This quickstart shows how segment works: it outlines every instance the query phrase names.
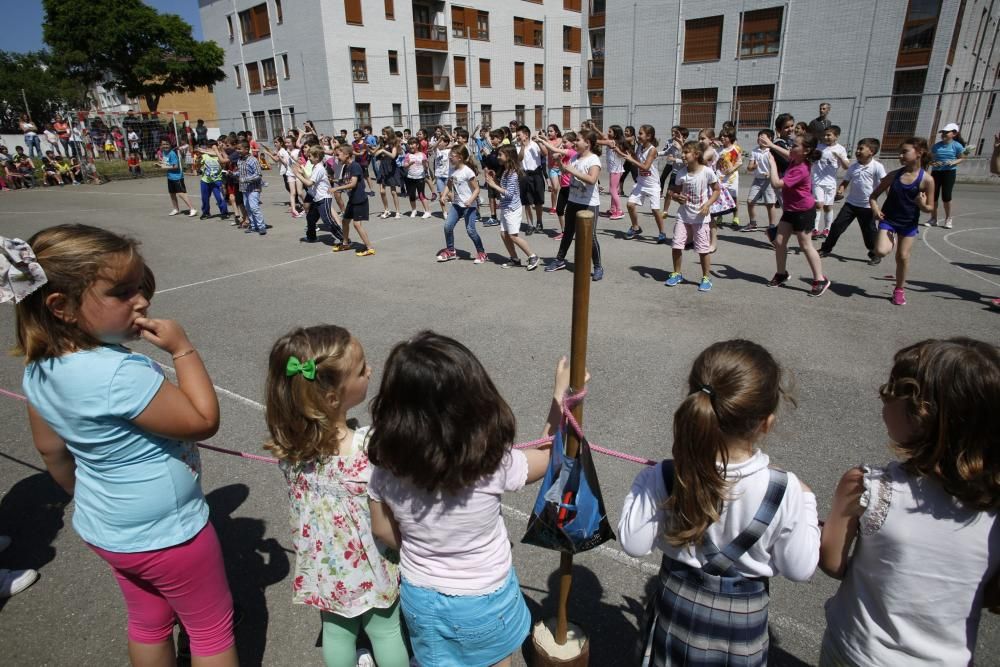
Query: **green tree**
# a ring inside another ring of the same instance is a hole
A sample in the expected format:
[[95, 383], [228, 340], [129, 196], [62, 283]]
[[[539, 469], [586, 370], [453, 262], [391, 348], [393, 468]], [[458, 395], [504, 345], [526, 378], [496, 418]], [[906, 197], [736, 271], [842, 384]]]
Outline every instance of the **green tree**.
[[[15, 53], [0, 51], [0, 129], [5, 132], [19, 133], [19, 116], [25, 112], [40, 128], [57, 114], [86, 106], [87, 91], [85, 86], [62, 75], [58, 69], [51, 66], [46, 52]], [[25, 98], [28, 105], [25, 109]]]
[[44, 0], [45, 17], [44, 38], [53, 55], [53, 62], [67, 75], [89, 86], [101, 82], [132, 97], [143, 97], [151, 110], [156, 111], [162, 95], [214, 84], [224, 79], [224, 50], [213, 42], [198, 42], [193, 38], [190, 25], [176, 14], [161, 14], [140, 0]]

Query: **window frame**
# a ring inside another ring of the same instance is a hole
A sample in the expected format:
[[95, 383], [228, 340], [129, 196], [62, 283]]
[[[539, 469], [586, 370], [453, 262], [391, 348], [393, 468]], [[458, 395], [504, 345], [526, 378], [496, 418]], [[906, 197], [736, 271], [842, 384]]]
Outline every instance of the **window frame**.
[[290, 80], [291, 78], [290, 67], [287, 53], [282, 53], [281, 56], [284, 73], [284, 80]]
[[388, 50], [388, 58], [389, 74], [395, 76], [399, 76], [399, 64], [398, 51], [394, 50]]
[[[733, 88], [732, 106], [734, 119], [738, 128], [755, 130], [768, 129], [773, 129], [773, 124], [776, 89], [774, 84], [741, 85]], [[757, 105], [766, 105], [766, 108], [757, 109]]]
[[[243, 63], [246, 70], [246, 75], [248, 90], [249, 94], [258, 94], [262, 92], [260, 71], [258, 62], [255, 61], [250, 63]], [[255, 81], [256, 83], [256, 90], [255, 87]]]
[[[361, 47], [349, 47], [351, 72], [352, 74], [352, 83], [368, 83], [367, 58], [366, 49]], [[356, 63], [360, 63], [360, 67], [356, 66]]]
[[525, 90], [525, 62], [521, 61], [514, 61], [514, 88], [518, 90]]
[[[691, 63], [712, 62], [721, 60], [722, 48], [722, 41], [725, 19], [724, 15], [715, 15], [686, 20], [684, 28], [684, 45], [682, 57], [682, 63], [686, 64]], [[698, 40], [706, 39], [705, 34], [711, 30], [714, 34], [715, 42], [713, 55], [701, 50], [702, 46]]]
[[466, 56], [455, 55], [453, 58], [453, 76], [455, 87], [467, 87], [469, 75], [468, 70], [468, 65]]
[[533, 89], [536, 91], [544, 91], [545, 80], [544, 63], [534, 63], [533, 68]]
[[[478, 58], [479, 70], [479, 86], [483, 88], [491, 88], [491, 59], [483, 58]], [[484, 70], [486, 75], [485, 77], [483, 76]]]
[[[238, 13], [238, 19], [240, 24], [241, 44], [247, 44], [259, 41], [270, 37], [271, 35], [269, 15], [267, 2], [263, 2], [249, 8]], [[267, 32], [257, 32], [262, 26]]]
[[[702, 88], [682, 89], [680, 92], [679, 125], [691, 128], [715, 128], [718, 108], [718, 87], [706, 87]], [[701, 111], [700, 107], [704, 107], [707, 111]]]
[[[277, 70], [275, 59], [275, 57], [262, 59], [260, 62], [261, 73], [262, 91], [265, 91], [277, 89], [278, 85]], [[273, 76], [272, 78], [268, 78], [268, 68]]]
[[394, 0], [384, 0], [384, 8], [385, 16], [386, 20], [395, 20]]
[[562, 66], [562, 82], [563, 92], [572, 92], [572, 66]]
[[[737, 46], [737, 59], [750, 59], [780, 56], [785, 16], [784, 11], [784, 6], [779, 5], [755, 10], [745, 11], [740, 16], [740, 34]], [[756, 28], [758, 24], [765, 24], [772, 19], [768, 15], [776, 15], [777, 24], [773, 30], [753, 30], [748, 32], [747, 27]], [[759, 44], [764, 50], [760, 53], [752, 53]], [[773, 51], [768, 50], [773, 43]]]
[[345, 16], [345, 21], [347, 25], [364, 26], [362, 2], [361, 0], [344, 0]]

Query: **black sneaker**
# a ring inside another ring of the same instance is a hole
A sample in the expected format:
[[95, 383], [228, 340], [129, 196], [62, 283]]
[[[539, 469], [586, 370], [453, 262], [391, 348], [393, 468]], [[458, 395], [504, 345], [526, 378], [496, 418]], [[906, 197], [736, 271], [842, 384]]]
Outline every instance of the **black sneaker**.
[[205, 220], [210, 218], [211, 216], [208, 214], [204, 214], [204, 213], [200, 216], [200, 220]]
[[544, 228], [542, 222], [539, 220], [536, 224], [536, 231], [540, 232], [544, 232]]
[[827, 250], [825, 250], [821, 248], [818, 252], [819, 257], [824, 258], [830, 257], [831, 251]]
[[808, 296], [815, 297], [821, 296], [831, 286], [831, 281], [824, 276], [819, 280], [813, 281], [811, 290]]
[[874, 257], [870, 257], [867, 263], [870, 266], [876, 266], [880, 264], [882, 260], [882, 258], [878, 256], [872, 256]]
[[785, 273], [776, 273], [773, 277], [768, 283], [768, 287], [774, 287], [783, 285], [789, 279], [789, 275], [786, 271]]

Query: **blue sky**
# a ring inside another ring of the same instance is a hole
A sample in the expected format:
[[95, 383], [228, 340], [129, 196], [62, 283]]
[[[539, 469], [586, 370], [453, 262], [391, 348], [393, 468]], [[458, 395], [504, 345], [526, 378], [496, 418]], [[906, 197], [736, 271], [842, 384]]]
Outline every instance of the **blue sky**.
[[[23, 0], [9, 4], [4, 11], [4, 33], [0, 45], [0, 49], [15, 52], [35, 51], [44, 48], [42, 33], [42, 24], [44, 16], [41, 0]], [[198, 8], [198, 0], [143, 0], [148, 4], [163, 13], [177, 13], [192, 26], [195, 39], [203, 39]]]

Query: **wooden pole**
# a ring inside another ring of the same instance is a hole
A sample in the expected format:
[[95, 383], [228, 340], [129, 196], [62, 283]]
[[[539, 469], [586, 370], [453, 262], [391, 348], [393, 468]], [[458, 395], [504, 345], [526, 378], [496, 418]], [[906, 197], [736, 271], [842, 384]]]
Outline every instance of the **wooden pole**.
[[[576, 217], [576, 236], [575, 241], [570, 370], [570, 385], [573, 391], [578, 391], [585, 385], [591, 275], [591, 263], [594, 214], [589, 210], [579, 211]], [[568, 601], [572, 580], [573, 556], [562, 552], [560, 560], [560, 588], [555, 639], [560, 646], [567, 642], [568, 615]], [[571, 459], [577, 456], [580, 444], [579, 437], [572, 429], [567, 429], [566, 456]], [[583, 403], [576, 403], [571, 412], [579, 425], [583, 423]]]

